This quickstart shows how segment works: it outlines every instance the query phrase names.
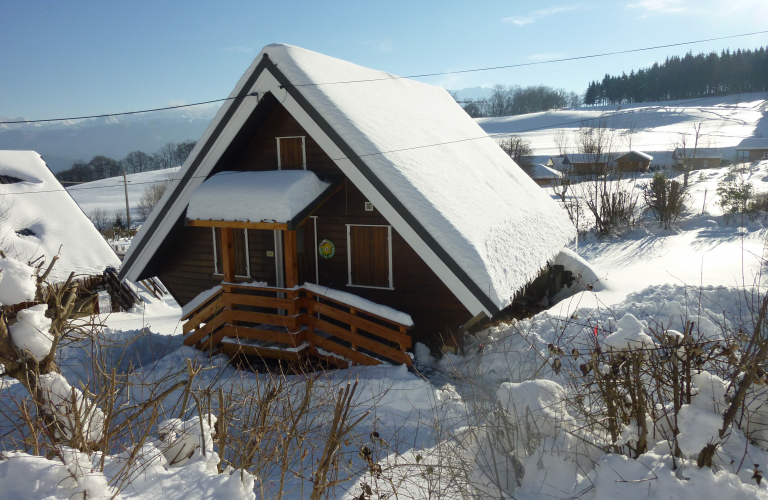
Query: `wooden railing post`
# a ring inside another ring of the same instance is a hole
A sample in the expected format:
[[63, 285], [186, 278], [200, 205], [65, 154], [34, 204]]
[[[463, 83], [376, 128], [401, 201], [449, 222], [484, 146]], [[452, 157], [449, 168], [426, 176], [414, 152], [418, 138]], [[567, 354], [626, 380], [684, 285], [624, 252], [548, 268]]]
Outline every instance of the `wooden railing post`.
[[235, 269], [234, 246], [234, 236], [232, 228], [221, 228], [221, 243], [223, 275], [223, 280], [227, 282], [235, 282]]
[[292, 288], [298, 285], [298, 269], [297, 248], [296, 231], [285, 230], [284, 232], [285, 274], [285, 284], [286, 288]]

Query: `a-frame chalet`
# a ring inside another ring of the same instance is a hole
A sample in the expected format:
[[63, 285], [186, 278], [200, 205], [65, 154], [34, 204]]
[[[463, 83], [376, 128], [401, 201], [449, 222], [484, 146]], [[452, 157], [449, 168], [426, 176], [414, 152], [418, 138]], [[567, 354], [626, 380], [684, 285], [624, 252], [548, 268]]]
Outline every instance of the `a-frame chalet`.
[[418, 340], [434, 347], [441, 341], [455, 345], [452, 335], [470, 320], [483, 314], [491, 317], [512, 303], [513, 296], [534, 279], [575, 233], [562, 211], [453, 100], [445, 90], [287, 45], [266, 46], [234, 88], [138, 235], [124, 261], [119, 276], [135, 280], [157, 275], [184, 308], [186, 343], [205, 349], [295, 359], [307, 353], [337, 365], [378, 363], [380, 358], [410, 364], [408, 352]]

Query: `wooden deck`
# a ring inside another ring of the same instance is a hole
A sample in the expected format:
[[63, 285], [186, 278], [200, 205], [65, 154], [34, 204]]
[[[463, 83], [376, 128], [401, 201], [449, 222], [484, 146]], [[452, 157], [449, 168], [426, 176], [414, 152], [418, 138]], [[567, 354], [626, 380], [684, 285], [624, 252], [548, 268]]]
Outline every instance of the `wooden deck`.
[[412, 346], [406, 326], [301, 288], [292, 289], [229, 284], [223, 284], [221, 290], [182, 318], [183, 323], [184, 344], [215, 353], [223, 353], [233, 357], [240, 354], [298, 362], [307, 355], [333, 366], [346, 367], [350, 364], [371, 365], [380, 364], [382, 359], [398, 364], [411, 365], [411, 357], [404, 351]]

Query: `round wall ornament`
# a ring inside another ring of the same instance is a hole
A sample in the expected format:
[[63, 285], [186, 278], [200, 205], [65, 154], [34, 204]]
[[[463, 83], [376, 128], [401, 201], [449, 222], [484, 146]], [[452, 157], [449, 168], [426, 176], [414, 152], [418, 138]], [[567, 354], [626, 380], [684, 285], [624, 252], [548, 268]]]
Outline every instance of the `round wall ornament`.
[[331, 259], [335, 254], [336, 249], [334, 243], [329, 240], [325, 239], [318, 244], [318, 252], [321, 257], [325, 259]]

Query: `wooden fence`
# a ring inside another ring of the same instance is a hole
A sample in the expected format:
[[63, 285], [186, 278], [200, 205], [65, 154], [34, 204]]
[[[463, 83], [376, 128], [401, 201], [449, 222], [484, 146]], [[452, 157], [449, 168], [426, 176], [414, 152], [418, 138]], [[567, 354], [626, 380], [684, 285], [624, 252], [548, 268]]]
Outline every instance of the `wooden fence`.
[[380, 364], [382, 358], [401, 364], [411, 365], [411, 357], [404, 351], [411, 347], [411, 339], [407, 332], [407, 326], [312, 292], [303, 288], [290, 289], [223, 284], [220, 290], [182, 318], [185, 345], [208, 351], [225, 353], [231, 357], [238, 354], [297, 361], [309, 355], [335, 366], [346, 367], [350, 360], [353, 364], [368, 365]]

